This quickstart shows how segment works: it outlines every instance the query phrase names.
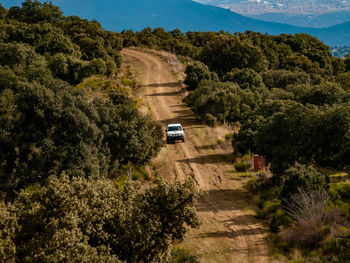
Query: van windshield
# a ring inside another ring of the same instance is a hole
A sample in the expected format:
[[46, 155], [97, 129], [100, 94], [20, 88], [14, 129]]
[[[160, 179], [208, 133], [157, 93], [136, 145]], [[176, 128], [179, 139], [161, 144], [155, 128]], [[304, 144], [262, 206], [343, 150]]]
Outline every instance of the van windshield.
[[170, 126], [169, 128], [168, 126], [168, 131], [181, 131], [182, 130], [181, 126]]

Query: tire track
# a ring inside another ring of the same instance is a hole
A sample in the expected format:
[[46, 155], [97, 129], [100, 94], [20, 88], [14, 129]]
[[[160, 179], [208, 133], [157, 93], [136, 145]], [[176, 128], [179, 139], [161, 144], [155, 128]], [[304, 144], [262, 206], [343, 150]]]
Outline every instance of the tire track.
[[203, 134], [207, 128], [198, 124], [193, 114], [182, 102], [181, 86], [177, 78], [171, 71], [170, 67], [159, 57], [149, 53], [131, 49], [123, 49], [122, 56], [141, 66], [142, 70], [142, 83], [145, 90], [144, 100], [148, 103], [153, 116], [165, 126], [170, 123], [181, 123], [185, 127], [186, 143], [171, 144], [166, 146], [169, 162], [173, 163], [173, 170], [166, 171], [164, 176], [172, 175], [174, 179], [184, 179], [189, 176], [193, 177], [199, 187], [206, 193], [198, 205], [197, 210], [203, 223], [199, 230], [194, 230], [189, 233], [183, 245], [189, 248], [199, 256], [201, 262], [270, 262], [270, 253], [265, 239], [265, 230], [255, 219], [251, 210], [247, 208], [249, 201], [240, 181], [234, 181], [231, 176], [227, 175], [227, 171], [232, 169], [232, 163], [222, 160], [222, 152], [205, 147], [209, 138], [203, 138], [197, 134]]

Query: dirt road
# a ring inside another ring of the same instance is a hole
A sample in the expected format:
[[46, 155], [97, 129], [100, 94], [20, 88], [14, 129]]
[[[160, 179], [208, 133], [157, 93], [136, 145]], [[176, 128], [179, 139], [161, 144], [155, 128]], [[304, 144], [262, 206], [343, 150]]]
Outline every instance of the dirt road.
[[180, 123], [184, 126], [186, 135], [186, 143], [169, 144], [163, 148], [158, 157], [152, 165], [154, 174], [166, 178], [171, 181], [184, 179], [191, 176], [205, 193], [197, 208], [202, 223], [199, 229], [190, 230], [181, 246], [187, 248], [199, 257], [200, 262], [269, 262], [270, 258], [263, 227], [254, 218], [248, 195], [242, 186], [246, 178], [242, 177], [234, 171], [231, 155], [232, 150], [228, 142], [223, 139], [228, 130], [221, 128], [210, 128], [199, 124], [190, 109], [185, 106], [182, 102], [183, 95], [181, 91], [181, 77], [173, 72], [170, 66], [160, 56], [139, 50], [123, 49], [122, 54], [124, 63], [137, 71], [139, 80], [143, 86], [140, 90], [140, 94], [148, 108], [154, 116], [158, 120], [165, 126], [170, 123]]

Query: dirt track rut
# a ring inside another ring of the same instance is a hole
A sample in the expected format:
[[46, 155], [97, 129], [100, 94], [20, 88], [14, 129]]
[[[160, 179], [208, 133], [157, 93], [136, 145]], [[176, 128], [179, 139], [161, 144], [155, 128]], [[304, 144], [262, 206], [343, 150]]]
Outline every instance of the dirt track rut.
[[179, 77], [173, 73], [170, 66], [159, 56], [150, 53], [132, 49], [126, 49], [122, 50], [123, 61], [128, 65], [138, 68], [139, 78], [142, 82], [142, 97], [150, 109], [155, 118], [165, 126], [170, 123], [180, 123], [184, 126], [186, 135], [186, 142], [167, 145], [161, 152], [156, 162], [168, 163], [168, 165], [160, 165], [157, 173], [169, 180], [180, 180], [190, 176], [195, 180], [199, 188], [206, 193], [197, 207], [202, 224], [199, 229], [191, 230], [182, 245], [198, 255], [200, 262], [270, 262], [269, 251], [266, 241], [265, 229], [255, 220], [251, 209], [249, 197], [243, 187], [244, 178], [234, 177], [233, 165], [230, 159], [230, 147], [218, 147], [216, 140], [224, 131], [217, 129], [209, 128], [198, 123], [190, 109], [185, 106], [182, 102], [181, 84], [179, 82]]

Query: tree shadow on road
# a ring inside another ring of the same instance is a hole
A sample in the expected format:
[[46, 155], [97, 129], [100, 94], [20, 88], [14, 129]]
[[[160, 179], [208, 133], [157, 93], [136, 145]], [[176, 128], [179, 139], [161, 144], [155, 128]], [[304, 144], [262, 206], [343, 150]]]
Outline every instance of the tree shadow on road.
[[164, 96], [178, 96], [179, 92], [178, 91], [175, 91], [171, 92], [164, 92], [149, 94], [145, 96], [151, 97]]
[[249, 205], [251, 201], [251, 198], [248, 192], [244, 189], [216, 189], [214, 190], [210, 190], [204, 192], [201, 198], [196, 206], [198, 212], [210, 212], [227, 211], [238, 210], [240, 211]]
[[211, 145], [206, 145], [196, 146], [194, 147], [198, 150], [213, 150], [217, 148], [218, 148], [219, 145], [217, 144], [209, 144]]
[[181, 87], [181, 83], [179, 82], [170, 82], [166, 83], [156, 83], [145, 85], [143, 86], [146, 87]]
[[258, 228], [241, 229], [237, 231], [225, 231], [211, 232], [200, 234], [198, 238], [207, 238], [205, 237], [218, 238], [225, 237], [229, 238], [233, 238], [241, 236], [253, 235], [257, 235], [261, 234], [264, 230], [263, 228], [257, 227]]
[[178, 162], [188, 163], [207, 164], [229, 163], [233, 163], [233, 156], [230, 152], [229, 154], [214, 154], [196, 157], [194, 158], [190, 158], [179, 160]]
[[240, 215], [229, 219], [221, 221], [223, 223], [227, 226], [240, 225], [247, 225], [247, 218], [253, 220], [254, 216], [252, 214], [251, 217], [248, 215]]
[[184, 114], [186, 115], [181, 115], [174, 118], [164, 119], [163, 119], [159, 121], [165, 125], [167, 125], [173, 123], [181, 123], [182, 126], [186, 128], [194, 128], [194, 126], [198, 124], [198, 122], [194, 116], [190, 114]]

